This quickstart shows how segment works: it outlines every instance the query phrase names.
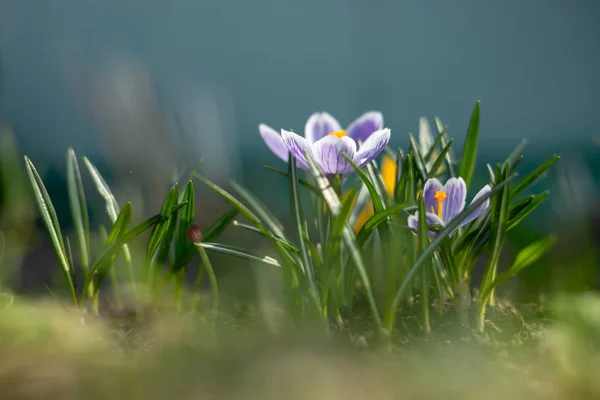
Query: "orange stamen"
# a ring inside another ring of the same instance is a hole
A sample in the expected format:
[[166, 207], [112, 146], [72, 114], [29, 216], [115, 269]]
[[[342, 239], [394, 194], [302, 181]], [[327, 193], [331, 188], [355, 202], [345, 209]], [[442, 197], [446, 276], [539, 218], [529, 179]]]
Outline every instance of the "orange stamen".
[[[434, 197], [437, 201], [437, 205], [438, 211], [437, 215], [441, 220], [443, 217], [443, 211], [442, 213], [443, 207], [442, 208], [443, 201], [447, 198], [447, 194], [441, 191], [436, 191]], [[433, 205], [432, 208], [432, 213], [433, 211]]]
[[339, 130], [341, 131], [337, 131], [329, 132], [328, 136], [329, 135], [335, 136], [339, 139], [340, 139], [345, 136], [346, 136], [346, 131], [344, 130]]

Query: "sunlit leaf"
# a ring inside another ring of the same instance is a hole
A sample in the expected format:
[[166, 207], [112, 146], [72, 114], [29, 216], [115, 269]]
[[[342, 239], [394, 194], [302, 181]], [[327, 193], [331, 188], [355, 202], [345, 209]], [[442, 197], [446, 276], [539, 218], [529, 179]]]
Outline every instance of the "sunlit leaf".
[[472, 113], [464, 145], [460, 166], [459, 174], [464, 180], [468, 188], [475, 169], [479, 131], [480, 111], [480, 102], [477, 101]]

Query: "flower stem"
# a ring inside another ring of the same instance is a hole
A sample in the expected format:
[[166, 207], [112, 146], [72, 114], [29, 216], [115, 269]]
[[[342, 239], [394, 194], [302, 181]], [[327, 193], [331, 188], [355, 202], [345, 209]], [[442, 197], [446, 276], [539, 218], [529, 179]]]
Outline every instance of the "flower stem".
[[428, 278], [427, 269], [424, 267], [422, 275], [422, 287], [421, 300], [423, 319], [424, 329], [427, 334], [431, 333], [430, 321], [429, 304], [429, 297]]

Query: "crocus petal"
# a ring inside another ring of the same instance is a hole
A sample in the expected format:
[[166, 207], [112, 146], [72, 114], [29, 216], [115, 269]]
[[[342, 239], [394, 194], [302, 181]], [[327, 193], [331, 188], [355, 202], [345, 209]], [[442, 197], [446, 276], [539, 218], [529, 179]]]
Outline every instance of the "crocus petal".
[[314, 143], [320, 139], [328, 135], [328, 133], [342, 130], [341, 126], [337, 120], [331, 115], [325, 112], [315, 113], [310, 116], [305, 126], [305, 137], [310, 143]]
[[358, 143], [366, 141], [371, 134], [383, 128], [383, 116], [380, 112], [372, 111], [364, 114], [351, 123], [346, 130], [347, 134]]
[[288, 161], [288, 149], [284, 143], [281, 135], [274, 130], [270, 127], [264, 124], [259, 124], [259, 130], [260, 134], [264, 141], [272, 152], [281, 159], [286, 162]]
[[[443, 227], [445, 226], [444, 222], [436, 215], [432, 213], [426, 212], [427, 225], [430, 226], [439, 225]], [[418, 232], [419, 227], [418, 216], [418, 212], [409, 216], [407, 221], [408, 227]], [[435, 231], [430, 230], [428, 233], [428, 236], [433, 237], [437, 234]]]
[[390, 139], [391, 130], [386, 128], [375, 132], [370, 135], [368, 139], [364, 142], [356, 153], [354, 157], [354, 162], [360, 167], [370, 162], [385, 148], [388, 143]]
[[[477, 218], [484, 212], [488, 209], [490, 205], [490, 201], [488, 197], [481, 206], [480, 206], [465, 219], [459, 226], [463, 226]], [[489, 185], [485, 185], [476, 195], [472, 200], [471, 205], [475, 201], [491, 191], [491, 187]]]
[[303, 169], [310, 170], [304, 151], [311, 152], [311, 147], [309, 142], [304, 138], [292, 132], [287, 131], [282, 129], [281, 132], [282, 139], [289, 152], [292, 154], [297, 161], [297, 166]]
[[434, 178], [432, 178], [427, 180], [424, 186], [423, 192], [424, 200], [426, 211], [430, 212], [432, 207], [437, 213], [437, 200], [435, 199], [435, 195], [437, 191], [443, 191], [444, 188], [440, 181]]
[[443, 187], [443, 192], [445, 192], [447, 196], [443, 203], [442, 210], [442, 214], [443, 220], [447, 223], [451, 220], [463, 210], [465, 206], [466, 193], [467, 191], [466, 184], [460, 176], [459, 178], [450, 178]]
[[348, 161], [342, 154], [345, 153], [352, 159], [356, 152], [356, 143], [351, 139], [347, 137], [342, 137], [340, 140], [338, 137], [330, 135], [319, 140], [312, 145], [312, 153], [315, 160], [319, 165], [324, 173], [328, 175], [342, 174], [343, 175], [349, 172], [352, 168]]

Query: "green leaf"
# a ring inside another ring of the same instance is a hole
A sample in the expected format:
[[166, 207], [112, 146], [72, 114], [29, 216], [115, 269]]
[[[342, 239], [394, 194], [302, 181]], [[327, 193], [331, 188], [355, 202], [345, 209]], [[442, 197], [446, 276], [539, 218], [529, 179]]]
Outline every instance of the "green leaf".
[[[447, 136], [445, 127], [443, 125], [441, 120], [437, 117], [435, 117], [435, 122], [438, 134], [441, 139], [440, 143], [442, 147], [446, 147], [449, 141]], [[445, 158], [447, 167], [451, 177], [456, 177], [456, 172], [455, 174], [454, 167], [455, 163], [452, 149], [450, 148]]]
[[91, 261], [89, 235], [89, 219], [86, 200], [80, 171], [76, 155], [73, 149], [69, 148], [67, 154], [67, 184], [70, 204], [77, 242], [79, 249], [81, 266], [84, 272], [87, 273]]
[[[428, 260], [450, 234], [459, 227], [462, 222], [489, 198], [503, 189], [510, 179], [508, 178], [494, 186], [490, 192], [483, 195], [479, 198], [475, 200], [451, 221], [442, 231], [438, 232], [435, 238], [419, 257], [415, 263], [411, 268], [396, 293], [391, 305], [391, 310], [397, 310], [404, 295], [407, 289], [412, 283], [416, 275]], [[394, 318], [388, 321], [387, 331], [391, 331], [393, 327]]]
[[[91, 163], [87, 157], [83, 157], [83, 160], [95, 184], [97, 191], [105, 201], [107, 214], [109, 215], [110, 222], [114, 224], [121, 209], [118, 204], [115, 197], [96, 167]], [[122, 248], [123, 253], [127, 266], [129, 276], [135, 291], [135, 280], [136, 282], [129, 246], [125, 245]]]
[[[305, 187], [315, 194], [320, 195], [320, 192], [318, 188], [312, 184], [300, 178], [298, 178], [298, 180], [299, 184]], [[289, 178], [289, 174], [288, 173], [268, 165], [266, 165], [265, 168], [281, 175]]]
[[[343, 230], [343, 240], [346, 245], [349, 254], [358, 272], [374, 319], [378, 328], [383, 332], [383, 325], [379, 311], [376, 304], [370, 280], [368, 276], [367, 271], [357, 244], [352, 228], [347, 223]], [[305, 152], [306, 157], [311, 171], [316, 180], [323, 197], [331, 213], [334, 217], [338, 217], [342, 211], [342, 207], [340, 199], [326, 177], [322, 173], [312, 157], [310, 153]]]
[[279, 262], [271, 257], [267, 256], [259, 255], [261, 254], [249, 250], [234, 246], [223, 244], [204, 242], [196, 243], [194, 245], [210, 250], [215, 251], [233, 256], [243, 259], [263, 263], [268, 265], [280, 267], [281, 266]]
[[[239, 222], [234, 220], [233, 222], [233, 226], [241, 228], [260, 235], [264, 237], [267, 237], [261, 230], [253, 226]], [[287, 242], [285, 238], [275, 237], [275, 240], [288, 250], [294, 253], [295, 255], [300, 256], [300, 250], [299, 250], [291, 244]]]
[[411, 150], [414, 157], [414, 162], [420, 174], [422, 181], [426, 181], [428, 175], [425, 162], [417, 144], [413, 136], [409, 132], [409, 141], [411, 145]]
[[528, 197], [527, 200], [526, 205], [519, 207], [515, 207], [510, 213], [509, 224], [508, 222], [507, 231], [513, 228], [519, 224], [522, 220], [530, 214], [545, 200], [548, 195], [548, 191], [541, 193], [537, 195]]
[[147, 250], [147, 259], [151, 259], [157, 254], [170, 227], [170, 209], [177, 203], [178, 193], [177, 188], [175, 185], [169, 192], [165, 198], [160, 213], [162, 220], [156, 224], [149, 239]]
[[515, 184], [511, 191], [511, 197], [514, 197], [536, 181], [542, 175], [561, 158], [558, 156], [553, 156], [547, 161], [543, 164], [524, 177]]
[[459, 175], [463, 178], [468, 188], [475, 169], [478, 139], [479, 133], [480, 109], [480, 101], [477, 101], [472, 113], [467, 133], [466, 139], [464, 144], [462, 157], [460, 165]]
[[181, 200], [187, 203], [182, 207], [180, 214], [178, 226], [178, 233], [175, 246], [175, 264], [179, 263], [182, 258], [185, 257], [186, 252], [191, 246], [188, 236], [188, 232], [194, 223], [195, 213], [194, 188], [193, 181], [189, 180], [186, 186]]
[[531, 244], [519, 252], [513, 264], [505, 271], [496, 277], [496, 278], [487, 290], [482, 294], [484, 297], [488, 297], [492, 290], [500, 284], [520, 273], [520, 272], [534, 263], [547, 253], [556, 241], [556, 237], [552, 235], [550, 236], [539, 240]]
[[115, 222], [120, 211], [120, 208], [113, 194], [108, 186], [96, 168], [89, 160], [87, 157], [83, 157], [84, 162], [93, 180], [100, 195], [104, 198], [106, 205], [106, 209], [109, 216], [111, 220], [111, 224]]
[[309, 240], [308, 229], [301, 201], [299, 183], [297, 172], [296, 160], [290, 152], [288, 159], [288, 169], [290, 192], [290, 201], [299, 243], [304, 269], [316, 308], [320, 313], [321, 307], [321, 303], [315, 280], [313, 265], [307, 246]]
[[78, 300], [74, 282], [71, 275], [71, 268], [69, 264], [58, 219], [51, 200], [42, 180], [30, 159], [26, 156], [24, 156], [27, 172], [34, 191], [34, 194], [43, 220], [49, 233], [52, 244], [59, 261], [66, 282], [71, 294], [74, 304], [78, 306]]
[[450, 140], [442, 150], [440, 154], [433, 163], [431, 169], [430, 169], [428, 178], [434, 177], [436, 173], [437, 172], [444, 161], [451, 147], [453, 140]]
[[[116, 220], [106, 241], [106, 248], [108, 248], [115, 243], [117, 243], [122, 236], [128, 231], [130, 225], [132, 212], [131, 203], [127, 203], [120, 212]], [[116, 250], [112, 256], [106, 258], [103, 264], [104, 268], [99, 269], [95, 277], [94, 293], [91, 295], [96, 295], [100, 290], [107, 272], [114, 266], [114, 262], [118, 253]]]
[[226, 212], [209, 226], [203, 232], [202, 236], [204, 241], [214, 241], [235, 219], [239, 212], [237, 209], [233, 208]]
[[214, 317], [218, 310], [218, 302], [219, 294], [217, 280], [212, 265], [208, 256], [204, 248], [203, 243], [194, 243], [201, 257], [202, 262], [204, 267], [207, 272], [209, 279], [211, 287], [212, 307], [212, 311]]
[[279, 236], [284, 236], [282, 224], [275, 218], [259, 200], [248, 191], [240, 185], [235, 182], [231, 182], [232, 187], [250, 206], [254, 211], [271, 231], [272, 232]]
[[359, 247], [362, 247], [366, 241], [375, 230], [379, 224], [386, 220], [391, 216], [402, 212], [411, 207], [411, 203], [399, 203], [401, 204], [396, 204], [378, 213], [376, 213], [368, 219], [360, 230], [357, 235], [357, 243]]
[[[86, 283], [83, 290], [82, 298], [84, 298], [89, 284], [97, 273], [111, 265], [108, 262], [123, 246], [156, 224], [166, 219], [160, 213], [154, 216], [137, 225], [120, 236], [118, 240], [107, 248], [104, 251], [92, 266], [86, 276]], [[170, 210], [173, 212], [177, 211], [182, 205], [178, 205]]]
[[383, 200], [378, 193], [376, 189], [369, 179], [367, 175], [356, 165], [348, 155], [344, 154], [343, 155], [350, 164], [366, 187], [369, 192], [373, 206], [375, 212], [380, 212], [384, 210], [385, 206]]

